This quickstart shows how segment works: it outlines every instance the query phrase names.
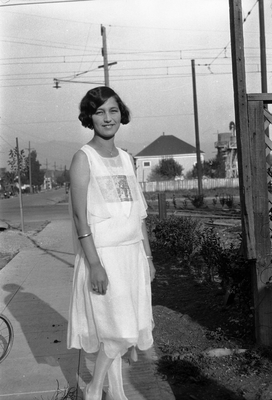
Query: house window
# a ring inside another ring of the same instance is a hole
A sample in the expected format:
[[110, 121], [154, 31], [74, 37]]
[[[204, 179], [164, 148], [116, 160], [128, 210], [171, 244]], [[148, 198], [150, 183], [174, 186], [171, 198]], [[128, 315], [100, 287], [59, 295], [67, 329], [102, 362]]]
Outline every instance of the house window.
[[150, 167], [151, 163], [150, 161], [144, 161], [143, 163], [143, 167]]

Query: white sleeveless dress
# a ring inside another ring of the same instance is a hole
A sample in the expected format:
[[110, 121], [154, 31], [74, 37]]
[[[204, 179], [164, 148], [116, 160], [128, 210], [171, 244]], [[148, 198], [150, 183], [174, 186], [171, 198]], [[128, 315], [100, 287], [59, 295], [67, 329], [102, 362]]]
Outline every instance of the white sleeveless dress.
[[90, 180], [87, 197], [87, 215], [88, 221], [99, 257], [109, 279], [109, 283], [106, 295], [96, 295], [91, 290], [88, 276], [89, 271], [85, 257], [73, 223], [73, 235], [76, 255], [73, 284], [68, 323], [68, 348], [82, 348], [89, 354], [97, 351], [103, 341], [105, 351], [108, 357], [115, 358], [118, 353], [125, 354], [129, 347], [136, 346], [141, 350], [145, 350], [151, 347], [153, 343], [152, 330], [154, 326], [152, 315], [151, 298], [151, 287], [148, 261], [145, 254], [141, 229], [142, 219], [146, 217], [146, 203], [135, 175], [129, 155], [124, 150], [118, 149], [119, 156], [111, 158], [102, 158], [90, 145], [86, 145], [81, 148], [87, 156], [90, 168]]

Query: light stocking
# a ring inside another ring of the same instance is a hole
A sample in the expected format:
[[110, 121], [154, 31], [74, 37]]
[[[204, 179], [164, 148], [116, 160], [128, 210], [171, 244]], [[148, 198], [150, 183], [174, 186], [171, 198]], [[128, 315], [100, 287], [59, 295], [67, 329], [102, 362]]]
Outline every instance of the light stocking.
[[84, 400], [101, 400], [102, 396], [104, 381], [107, 373], [114, 359], [108, 358], [104, 350], [104, 346], [102, 342], [96, 360], [95, 365], [93, 373], [93, 377], [91, 381], [85, 388], [83, 392]]
[[122, 370], [122, 359], [120, 353], [113, 361], [109, 369], [108, 368], [108, 373], [109, 389], [106, 398], [106, 400], [128, 400], [126, 396], [125, 395], [123, 387]]

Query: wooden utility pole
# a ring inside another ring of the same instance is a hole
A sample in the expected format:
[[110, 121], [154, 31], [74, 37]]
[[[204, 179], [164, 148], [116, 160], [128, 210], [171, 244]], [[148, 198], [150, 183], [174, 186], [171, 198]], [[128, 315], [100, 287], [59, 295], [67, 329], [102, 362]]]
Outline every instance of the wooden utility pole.
[[229, 0], [230, 12], [231, 49], [232, 53], [233, 80], [236, 130], [238, 163], [240, 196], [242, 228], [243, 234], [243, 253], [247, 259], [256, 259], [256, 255], [254, 229], [253, 204], [252, 183], [252, 173], [250, 155], [250, 145], [248, 133], [248, 112], [246, 86], [245, 63], [244, 52], [243, 29], [243, 18], [242, 13], [241, 0]]
[[32, 173], [31, 158], [31, 153], [30, 140], [29, 143], [29, 149], [28, 147], [29, 155], [29, 179], [30, 189], [30, 193], [33, 193], [32, 186]]
[[[271, 208], [271, 196], [268, 192], [267, 177], [267, 170], [268, 166], [266, 162], [267, 151], [271, 152], [272, 143], [269, 138], [265, 135], [264, 124], [264, 104], [265, 98], [263, 94], [248, 94], [249, 135], [251, 146], [251, 153], [252, 171], [253, 203], [254, 223], [256, 250], [256, 262], [252, 263], [252, 283], [254, 298], [255, 324], [255, 335], [258, 344], [272, 346], [272, 292], [270, 289], [270, 282], [272, 274], [271, 259], [271, 242], [270, 238], [271, 234], [270, 227], [269, 209]], [[272, 101], [272, 95], [270, 95], [270, 104]], [[270, 195], [270, 207], [269, 204], [269, 197]]]
[[108, 62], [107, 47], [106, 32], [106, 28], [102, 25], [101, 24], [101, 29], [102, 43], [103, 47], [102, 48], [102, 54], [104, 61], [104, 74], [105, 86], [108, 86], [109, 88], [109, 77]]
[[21, 179], [20, 162], [19, 151], [18, 138], [16, 138], [16, 146], [17, 164], [18, 181], [19, 187], [19, 201], [20, 207], [21, 225], [21, 229], [23, 233], [24, 231], [24, 224], [23, 205], [22, 196], [21, 183]]
[[202, 174], [201, 153], [200, 149], [199, 130], [198, 116], [197, 97], [196, 85], [195, 68], [195, 60], [191, 60], [192, 74], [193, 91], [194, 111], [195, 131], [196, 152], [197, 158], [197, 165], [198, 185], [198, 193], [200, 196], [203, 195], [202, 180]]
[[255, 334], [258, 344], [272, 346], [272, 292], [270, 288], [272, 275], [270, 229], [269, 206], [269, 201], [267, 182], [267, 170], [266, 157], [272, 151], [272, 141], [265, 134], [265, 122], [269, 123], [271, 114], [264, 108], [264, 104], [272, 104], [272, 94], [246, 94], [246, 85], [243, 33], [243, 22], [241, 0], [229, 0], [230, 10], [231, 43], [232, 55], [233, 79], [237, 140], [240, 192], [241, 214], [243, 233], [243, 245], [244, 255], [251, 267], [251, 271], [254, 300], [255, 326]]
[[[264, 9], [264, 5], [263, 0], [259, 0], [259, 20], [260, 42], [260, 52], [261, 74], [261, 83], [262, 93], [267, 93], [267, 73], [266, 52], [266, 45], [265, 30]], [[269, 128], [268, 128], [266, 130], [265, 128], [265, 133], [269, 138]], [[264, 104], [264, 108], [268, 109], [268, 105]]]
[[267, 75], [266, 54], [266, 47], [265, 32], [264, 11], [264, 7], [263, 0], [258, 0], [259, 6], [259, 20], [260, 40], [260, 50], [261, 70], [261, 79], [262, 93], [267, 93]]

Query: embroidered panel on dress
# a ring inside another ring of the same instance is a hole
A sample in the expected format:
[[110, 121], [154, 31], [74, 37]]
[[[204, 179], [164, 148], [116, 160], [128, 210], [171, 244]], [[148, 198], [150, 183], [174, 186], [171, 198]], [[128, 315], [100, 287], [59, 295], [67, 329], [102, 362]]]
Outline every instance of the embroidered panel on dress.
[[102, 176], [96, 177], [98, 183], [102, 194], [106, 202], [115, 202], [119, 201], [123, 202], [128, 201], [133, 201], [132, 193], [131, 192], [126, 175], [115, 175], [111, 176]]

